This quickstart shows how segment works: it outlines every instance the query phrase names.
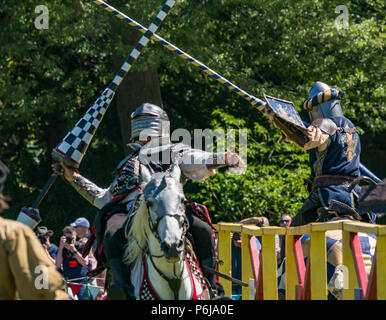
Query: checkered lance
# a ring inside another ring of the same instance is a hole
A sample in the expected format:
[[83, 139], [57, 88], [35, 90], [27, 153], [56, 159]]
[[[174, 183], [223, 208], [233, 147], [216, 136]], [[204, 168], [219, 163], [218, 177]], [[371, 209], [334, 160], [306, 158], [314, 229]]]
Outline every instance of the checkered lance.
[[[88, 110], [84, 116], [77, 122], [75, 126], [53, 150], [52, 155], [55, 161], [61, 161], [71, 167], [78, 168], [97, 129], [102, 119], [114, 96], [115, 92], [134, 62], [138, 57], [143, 49], [148, 43], [150, 38], [157, 29], [175, 3], [175, 0], [167, 0], [163, 7], [131, 53], [122, 66], [110, 84], [101, 95]], [[31, 207], [23, 207], [19, 213], [17, 220], [18, 221], [27, 225], [33, 229], [41, 222], [41, 217], [37, 208], [53, 184], [61, 168], [60, 164], [50, 177]]]
[[168, 0], [163, 7], [130, 54], [110, 84], [101, 95], [88, 110], [84, 116], [77, 122], [75, 126], [65, 137], [61, 142], [53, 151], [53, 158], [58, 161], [62, 161], [71, 167], [78, 168], [97, 129], [104, 115], [112, 100], [117, 89], [121, 83], [124, 77], [130, 69], [133, 63], [138, 57], [143, 49], [148, 43], [150, 39], [175, 3], [175, 0]]
[[[164, 47], [173, 52], [193, 65], [208, 75], [227, 87], [229, 89], [245, 99], [254, 106], [258, 108], [259, 111], [263, 111], [266, 104], [265, 102], [251, 95], [238, 87], [231, 82], [202, 63], [183, 51], [154, 33], [151, 37], [152, 41], [153, 40], [160, 43]], [[147, 29], [138, 23], [115, 8], [111, 6], [105, 2], [101, 0], [94, 0], [93, 3], [101, 7], [105, 10], [114, 15], [118, 18], [126, 22], [131, 26], [143, 33], [147, 33]]]

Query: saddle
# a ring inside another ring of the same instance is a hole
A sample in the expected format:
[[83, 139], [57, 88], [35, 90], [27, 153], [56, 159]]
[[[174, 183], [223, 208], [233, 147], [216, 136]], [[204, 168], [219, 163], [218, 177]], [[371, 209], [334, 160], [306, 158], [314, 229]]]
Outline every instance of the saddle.
[[355, 208], [349, 206], [341, 202], [334, 200], [332, 200], [329, 207], [322, 207], [317, 209], [317, 213], [319, 217], [316, 222], [325, 222], [337, 219], [342, 219], [353, 220], [370, 223], [375, 223], [375, 217], [373, 213], [365, 212], [360, 212]]
[[382, 213], [386, 212], [386, 178], [381, 181], [382, 182], [377, 183], [368, 177], [366, 176], [361, 176], [352, 182], [349, 188], [350, 192], [359, 182], [364, 181], [368, 183], [368, 185], [363, 186], [359, 196], [359, 202], [358, 211], [361, 213], [369, 212], [378, 213]]
[[329, 221], [335, 218], [344, 218], [352, 220], [357, 220], [370, 223], [375, 223], [376, 216], [375, 212], [384, 212], [386, 205], [386, 179], [378, 184], [370, 178], [366, 176], [361, 176], [354, 179], [348, 184], [348, 192], [351, 193], [354, 188], [361, 182], [365, 182], [370, 185], [363, 186], [358, 200], [359, 204], [357, 208], [351, 207], [341, 202], [334, 200], [332, 200], [329, 207], [324, 207], [317, 209], [317, 212], [319, 217], [318, 222], [322, 222]]
[[104, 232], [105, 234], [107, 220], [115, 214], [115, 213], [124, 212], [126, 211], [126, 203], [122, 204], [118, 203], [128, 194], [123, 195], [115, 198], [98, 211], [93, 224], [91, 228], [91, 235], [84, 247], [82, 251], [82, 256], [85, 257], [89, 254], [96, 240], [96, 249], [94, 253], [97, 263], [97, 267], [87, 273], [87, 277], [94, 277], [104, 270], [106, 267], [106, 258], [103, 252], [103, 246]]
[[319, 217], [317, 221], [318, 222], [325, 222], [330, 221], [336, 218], [340, 218], [351, 220], [362, 220], [362, 218], [357, 211], [353, 208], [344, 203], [340, 202], [341, 201], [332, 200], [329, 207], [322, 207], [317, 209], [317, 213]]
[[211, 219], [208, 211], [205, 205], [200, 204], [192, 201], [193, 200], [187, 199], [186, 200], [185, 207], [185, 211], [187, 214], [191, 214], [199, 218], [203, 221], [210, 225], [213, 231], [216, 231], [211, 221]]

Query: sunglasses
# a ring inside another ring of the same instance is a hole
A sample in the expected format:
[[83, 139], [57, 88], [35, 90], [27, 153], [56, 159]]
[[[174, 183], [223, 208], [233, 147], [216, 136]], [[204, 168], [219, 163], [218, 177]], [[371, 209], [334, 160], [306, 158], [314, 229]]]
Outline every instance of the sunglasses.
[[280, 220], [280, 223], [288, 223], [291, 221], [289, 220]]

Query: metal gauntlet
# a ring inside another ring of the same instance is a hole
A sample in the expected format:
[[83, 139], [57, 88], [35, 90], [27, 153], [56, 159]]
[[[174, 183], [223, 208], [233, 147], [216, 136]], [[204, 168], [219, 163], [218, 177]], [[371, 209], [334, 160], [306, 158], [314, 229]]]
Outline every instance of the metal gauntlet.
[[75, 189], [79, 194], [92, 204], [94, 204], [95, 199], [100, 197], [104, 195], [106, 192], [106, 190], [99, 187], [87, 179], [80, 175], [77, 175], [79, 176], [70, 183]]

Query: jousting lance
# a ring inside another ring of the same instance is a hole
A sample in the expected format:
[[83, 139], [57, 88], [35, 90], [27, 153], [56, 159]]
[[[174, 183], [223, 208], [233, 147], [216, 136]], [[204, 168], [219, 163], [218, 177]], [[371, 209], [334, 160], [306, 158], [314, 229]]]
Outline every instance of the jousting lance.
[[[257, 107], [257, 109], [265, 114], [265, 109], [266, 103], [241, 89], [231, 82], [202, 63], [185, 52], [156, 34], [152, 34], [151, 39], [159, 43], [170, 51], [173, 52], [196, 67], [228, 88], [249, 102], [253, 106]], [[101, 0], [94, 0], [92, 2], [122, 20], [142, 33], [146, 33], [147, 29], [137, 22], [107, 3]], [[379, 178], [361, 163], [360, 164], [360, 170], [362, 175], [368, 176], [377, 182], [381, 181]]]
[[[186, 60], [199, 69], [225, 86], [229, 89], [245, 99], [249, 102], [254, 106], [258, 108], [258, 110], [263, 112], [264, 108], [266, 104], [265, 102], [251, 95], [240, 88], [196, 59], [180, 49], [159, 36], [155, 34], [151, 35], [151, 39], [159, 43], [166, 48], [176, 54], [180, 57]], [[141, 32], [144, 33], [148, 30], [140, 24], [118, 10], [105, 2], [101, 0], [94, 0], [93, 3], [99, 6], [108, 12], [114, 15], [118, 18], [124, 21]]]
[[[97, 129], [108, 107], [109, 107], [117, 89], [135, 61], [140, 54], [171, 9], [175, 5], [175, 0], [167, 0], [166, 2], [154, 20], [139, 41], [117, 73], [112, 81], [81, 119], [77, 122], [75, 126], [64, 138], [57, 147], [53, 149], [52, 156], [55, 161], [63, 163], [73, 168], [78, 168]], [[41, 221], [41, 217], [37, 208], [53, 184], [63, 166], [58, 165], [54, 171], [31, 207], [23, 207], [19, 213], [17, 220], [33, 228], [37, 226]]]

